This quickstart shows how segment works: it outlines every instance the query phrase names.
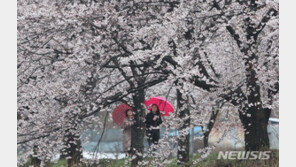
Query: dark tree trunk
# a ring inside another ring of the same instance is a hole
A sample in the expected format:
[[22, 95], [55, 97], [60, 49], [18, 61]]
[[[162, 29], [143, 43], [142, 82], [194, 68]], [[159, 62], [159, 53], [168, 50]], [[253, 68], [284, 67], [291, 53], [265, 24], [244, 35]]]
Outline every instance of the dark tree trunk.
[[31, 156], [31, 165], [33, 165], [33, 167], [40, 167], [41, 163], [41, 159], [40, 161], [38, 158]]
[[269, 149], [269, 141], [267, 129], [268, 121], [270, 116], [271, 110], [269, 109], [263, 109], [262, 104], [260, 91], [260, 87], [258, 84], [258, 80], [256, 72], [254, 69], [252, 61], [256, 58], [256, 55], [252, 55], [251, 57], [245, 60], [246, 69], [247, 87], [248, 94], [247, 98], [248, 104], [242, 108], [246, 108], [240, 114], [240, 118], [243, 124], [245, 131], [245, 149], [249, 151], [250, 150], [255, 151], [265, 149]]
[[[74, 167], [75, 165], [77, 166], [79, 164], [82, 157], [82, 151], [81, 141], [79, 140], [79, 136], [76, 136], [72, 134], [68, 134], [67, 136], [66, 134], [67, 140], [65, 142], [66, 148], [62, 151], [62, 155], [61, 158], [66, 159], [67, 159], [67, 161], [68, 167]], [[75, 143], [71, 143], [74, 141], [75, 141]], [[69, 159], [66, 157], [70, 157]]]
[[62, 150], [62, 154], [61, 158], [66, 158], [67, 160], [68, 167], [72, 167], [79, 166], [80, 163], [82, 158], [82, 147], [79, 134], [75, 133], [77, 127], [79, 123], [76, 121], [75, 121], [77, 118], [77, 116], [72, 115], [73, 117], [69, 119], [72, 123], [72, 126], [65, 130], [64, 143], [64, 149]]
[[244, 136], [245, 138], [245, 150], [248, 151], [268, 150], [269, 148], [269, 141], [267, 129], [269, 115], [270, 113], [269, 109], [262, 110], [254, 109], [250, 109], [246, 111], [248, 112], [246, 113], [251, 113], [254, 115], [249, 118], [245, 116], [244, 115], [241, 119], [243, 126], [245, 130]]
[[208, 147], [209, 146], [208, 142], [209, 138], [209, 135], [211, 131], [214, 126], [217, 116], [219, 112], [219, 109], [213, 109], [213, 111], [212, 111], [210, 119], [208, 123], [206, 131], [204, 133], [204, 139], [203, 137], [204, 144], [204, 148]]
[[252, 69], [247, 77], [248, 82], [247, 85], [249, 89], [248, 102], [248, 103], [244, 110], [240, 112], [239, 116], [245, 130], [244, 137], [245, 135], [245, 149], [249, 151], [251, 150], [254, 151], [265, 149], [269, 149], [269, 141], [267, 129], [268, 121], [270, 116], [271, 110], [266, 108], [263, 108], [262, 105], [260, 93], [260, 87], [256, 82], [257, 80], [255, 76], [255, 71], [253, 70]]
[[[178, 111], [177, 115], [181, 120], [182, 118], [182, 123], [179, 129], [178, 144], [178, 151], [177, 153], [178, 165], [183, 165], [189, 161], [189, 142], [190, 136], [189, 132], [190, 120], [190, 113], [188, 108], [183, 109], [184, 105], [186, 105], [186, 100], [182, 98], [182, 94], [178, 88], [177, 91], [177, 103]], [[181, 135], [180, 131], [185, 131], [183, 130], [188, 129], [188, 133], [186, 133], [183, 135]]]
[[136, 123], [132, 126], [131, 133], [131, 143], [132, 153], [132, 157], [135, 156], [135, 157], [131, 162], [131, 166], [134, 167], [139, 166], [139, 161], [140, 163], [143, 159], [144, 147], [145, 123], [144, 125], [145, 117], [145, 110], [142, 105], [145, 99], [145, 91], [143, 90], [139, 90], [139, 91], [134, 94], [136, 95], [133, 95], [133, 101], [135, 108], [135, 117]]
[[67, 160], [68, 167], [72, 167], [79, 166], [81, 158], [82, 158], [81, 143], [81, 142], [78, 137], [77, 139], [75, 136], [76, 139], [73, 141], [76, 141], [76, 144], [70, 144], [71, 146], [70, 148], [66, 149], [68, 152], [67, 156], [70, 156], [71, 158]]
[[38, 147], [39, 146], [35, 145], [33, 147], [33, 155], [31, 155], [31, 165], [33, 165], [35, 167], [39, 167], [41, 164], [41, 160], [37, 157], [36, 156]]

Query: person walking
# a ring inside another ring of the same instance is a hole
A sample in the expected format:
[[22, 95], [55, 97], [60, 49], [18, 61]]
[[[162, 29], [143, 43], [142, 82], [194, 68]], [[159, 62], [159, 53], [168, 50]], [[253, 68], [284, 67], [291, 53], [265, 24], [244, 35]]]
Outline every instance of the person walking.
[[126, 110], [126, 118], [123, 123], [122, 125], [123, 131], [123, 148], [126, 155], [129, 156], [131, 152], [131, 126], [134, 125], [135, 122], [134, 117], [133, 111], [131, 109], [127, 109], [129, 110]]
[[159, 110], [158, 105], [154, 104], [151, 106], [151, 110], [146, 116], [146, 122], [145, 120], [146, 128], [146, 134], [148, 138], [148, 144], [150, 148], [152, 144], [157, 145], [160, 138], [160, 127], [158, 127], [162, 124], [162, 120], [161, 115]]

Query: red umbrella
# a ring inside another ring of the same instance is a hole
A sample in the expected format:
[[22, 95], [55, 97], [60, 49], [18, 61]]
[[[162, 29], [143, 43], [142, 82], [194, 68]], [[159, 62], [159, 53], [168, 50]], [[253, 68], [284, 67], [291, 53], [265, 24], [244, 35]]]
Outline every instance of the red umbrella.
[[164, 98], [162, 97], [158, 97], [158, 96], [156, 97], [150, 97], [150, 99], [145, 101], [144, 103], [149, 110], [151, 110], [151, 106], [154, 104], [158, 105], [159, 110], [162, 111], [162, 116], [169, 116], [171, 115], [168, 113], [173, 113], [174, 111], [174, 110], [171, 104]]
[[133, 110], [131, 106], [130, 108], [130, 106], [126, 104], [122, 104], [118, 106], [113, 110], [112, 115], [113, 120], [117, 125], [121, 126], [126, 117], [126, 110], [130, 109]]

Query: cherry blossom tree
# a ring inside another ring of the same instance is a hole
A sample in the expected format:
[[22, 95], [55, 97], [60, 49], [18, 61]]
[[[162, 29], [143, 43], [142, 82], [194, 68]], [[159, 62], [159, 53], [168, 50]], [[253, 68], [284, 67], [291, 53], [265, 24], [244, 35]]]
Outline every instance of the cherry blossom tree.
[[[236, 1], [213, 1], [204, 3], [198, 2], [181, 3], [179, 8], [173, 11], [172, 13], [179, 11], [178, 15], [173, 15], [172, 20], [180, 18], [175, 25], [177, 27], [185, 28], [175, 32], [171, 39], [176, 36], [176, 40], [172, 40], [172, 47], [173, 53], [171, 59], [167, 59], [174, 66], [180, 66], [174, 70], [177, 77], [182, 77], [183, 81], [193, 81], [194, 85], [206, 90], [217, 94], [217, 98], [220, 97], [236, 106], [240, 108], [240, 118], [245, 129], [246, 150], [256, 150], [269, 147], [268, 141], [267, 128], [268, 119], [272, 108], [276, 108], [277, 102], [273, 101], [278, 95], [278, 19], [277, 15], [278, 1], [250, 1], [246, 2]], [[195, 20], [197, 24], [201, 22], [200, 26], [192, 24], [191, 20]], [[228, 60], [230, 62], [225, 63], [218, 56]], [[217, 66], [212, 66], [210, 62], [214, 62]], [[234, 40], [238, 47], [233, 47]], [[209, 62], [207, 57], [209, 57], [213, 60]], [[229, 66], [225, 68], [222, 63]], [[206, 66], [207, 60], [210, 65]], [[194, 18], [193, 14], [198, 14]], [[266, 36], [267, 31], [270, 35]], [[206, 61], [201, 57], [204, 56]], [[268, 60], [264, 59], [269, 56]], [[225, 54], [225, 57], [220, 56]], [[212, 55], [206, 56], [210, 53]], [[233, 61], [239, 61], [238, 63]], [[228, 67], [233, 67], [234, 69]]]
[[[60, 153], [68, 160], [69, 165], [81, 162], [82, 154], [80, 138], [82, 131], [98, 121], [98, 128], [103, 128], [103, 124], [98, 117], [99, 112], [108, 112], [117, 104], [126, 103], [134, 108], [136, 123], [132, 130], [132, 146], [133, 150], [132, 167], [143, 163], [145, 127], [144, 120], [146, 111], [142, 103], [148, 97], [159, 94], [168, 95], [176, 101], [176, 118], [172, 119], [177, 125], [164, 125], [178, 129], [178, 163], [182, 164], [189, 161], [189, 129], [196, 124], [206, 123], [204, 118], [210, 118], [207, 127], [208, 131], [204, 135], [206, 141], [218, 110], [223, 104], [228, 103], [237, 108], [239, 116], [245, 130], [245, 150], [258, 150], [269, 146], [267, 131], [267, 124], [270, 113], [278, 107], [278, 1], [253, 0], [247, 1], [216, 0], [204, 1], [200, 0], [194, 1], [158, 1], [154, 0], [140, 1], [107, 1], [43, 0], [38, 2], [31, 0], [19, 0], [18, 5], [18, 145], [30, 149], [27, 153], [45, 161]], [[197, 99], [202, 99], [203, 103], [194, 104]], [[165, 157], [165, 151], [171, 152], [174, 150], [164, 150], [161, 154]], [[160, 147], [168, 146], [163, 142]]]

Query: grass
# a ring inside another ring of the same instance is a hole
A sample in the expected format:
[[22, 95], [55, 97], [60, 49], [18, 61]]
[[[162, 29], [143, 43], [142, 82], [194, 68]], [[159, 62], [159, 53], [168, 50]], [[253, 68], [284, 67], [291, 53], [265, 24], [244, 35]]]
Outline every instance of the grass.
[[[99, 161], [99, 165], [106, 167], [121, 167], [125, 166], [124, 163], [125, 165], [125, 160], [127, 160], [125, 157], [124, 159], [120, 159], [116, 160], [112, 159], [102, 159]], [[130, 166], [129, 162], [126, 166]]]
[[67, 166], [67, 162], [66, 159], [61, 159], [56, 163], [52, 164], [48, 164], [48, 166], [55, 167], [62, 167], [62, 166], [66, 167]]
[[[212, 153], [207, 157], [200, 162], [196, 164], [193, 164], [193, 161], [200, 158], [200, 155], [196, 154], [191, 154], [190, 156], [190, 160], [188, 163], [181, 165], [177, 165], [177, 159], [173, 158], [169, 164], [165, 165], [165, 167], [178, 167], [182, 166], [187, 167], [278, 167], [279, 165], [279, 152], [277, 151], [273, 151], [270, 159], [268, 160], [227, 160], [217, 159], [218, 155], [218, 153]], [[113, 159], [101, 159], [98, 164], [93, 165], [92, 167], [96, 166], [109, 167], [119, 167], [130, 166], [130, 164], [129, 163], [125, 165], [125, 160], [127, 160], [126, 158], [124, 159], [115, 160]], [[60, 159], [58, 162], [54, 163], [50, 163], [46, 164], [46, 167], [67, 167], [67, 161], [64, 159]], [[155, 167], [152, 163], [153, 158], [144, 158], [144, 160], [150, 162], [144, 167]], [[80, 167], [88, 167], [90, 166], [84, 165], [80, 165]]]

